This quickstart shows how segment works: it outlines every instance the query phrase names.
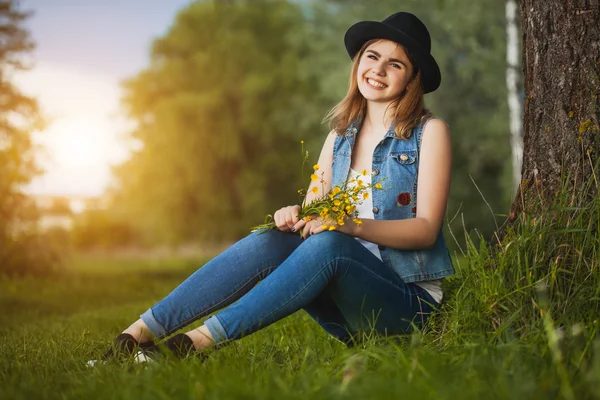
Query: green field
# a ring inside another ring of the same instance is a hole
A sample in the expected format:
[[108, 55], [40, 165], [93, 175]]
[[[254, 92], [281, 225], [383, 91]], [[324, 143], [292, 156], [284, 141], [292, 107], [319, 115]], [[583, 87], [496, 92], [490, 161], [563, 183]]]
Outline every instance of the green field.
[[[444, 302], [444, 312], [423, 332], [396, 338], [366, 337], [357, 347], [349, 348], [330, 338], [305, 314], [301, 312], [211, 354], [204, 362], [194, 359], [179, 361], [164, 360], [154, 364], [86, 366], [86, 361], [103, 353], [117, 334], [203, 263], [187, 260], [130, 261], [126, 259], [79, 256], [72, 259], [61, 277], [5, 279], [0, 282], [0, 399], [131, 399], [328, 398], [523, 399], [600, 398], [600, 342], [591, 340], [596, 334], [584, 328], [582, 334], [572, 334], [560, 361], [542, 328], [520, 339], [512, 338], [509, 329], [500, 327], [497, 332], [473, 331], [478, 321], [462, 328], [454, 315], [471, 317], [478, 315], [462, 296], [470, 297], [468, 283], [471, 269], [466, 259], [459, 260], [461, 273], [447, 287], [454, 292], [451, 300]], [[578, 353], [581, 358], [580, 366], [574, 366]]]

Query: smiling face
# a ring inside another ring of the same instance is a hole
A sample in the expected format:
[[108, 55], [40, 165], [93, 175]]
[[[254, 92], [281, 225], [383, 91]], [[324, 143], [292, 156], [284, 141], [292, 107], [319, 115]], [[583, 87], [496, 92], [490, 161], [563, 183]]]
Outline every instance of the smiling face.
[[390, 103], [402, 95], [406, 87], [410, 81], [413, 73], [413, 67], [402, 47], [396, 43], [388, 40], [383, 39], [373, 43], [368, 46], [360, 58], [356, 76], [358, 88], [360, 92], [367, 101], [371, 101], [379, 103]]

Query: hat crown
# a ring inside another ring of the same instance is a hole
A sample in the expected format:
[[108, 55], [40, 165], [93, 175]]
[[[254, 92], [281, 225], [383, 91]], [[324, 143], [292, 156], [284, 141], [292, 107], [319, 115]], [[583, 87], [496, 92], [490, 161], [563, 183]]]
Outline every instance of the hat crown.
[[422, 80], [425, 93], [429, 93], [437, 89], [441, 81], [440, 69], [431, 53], [431, 39], [428, 29], [415, 15], [407, 12], [397, 12], [380, 22], [374, 21], [365, 21], [357, 22], [348, 29], [344, 37], [344, 42], [349, 56], [353, 60], [366, 42], [375, 39], [383, 39], [395, 42], [403, 46], [413, 58], [415, 63], [422, 73]]
[[425, 25], [413, 14], [406, 12], [397, 12], [382, 21], [382, 23], [392, 28], [400, 31], [409, 36], [419, 43], [424, 48], [429, 52], [431, 51], [431, 40], [430, 35]]

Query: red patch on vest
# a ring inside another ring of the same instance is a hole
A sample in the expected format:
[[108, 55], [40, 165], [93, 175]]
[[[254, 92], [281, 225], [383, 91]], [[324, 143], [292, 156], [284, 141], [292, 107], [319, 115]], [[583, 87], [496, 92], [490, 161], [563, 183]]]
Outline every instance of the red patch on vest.
[[406, 205], [410, 204], [411, 198], [410, 193], [408, 192], [403, 192], [398, 195], [397, 200], [398, 205], [406, 206]]

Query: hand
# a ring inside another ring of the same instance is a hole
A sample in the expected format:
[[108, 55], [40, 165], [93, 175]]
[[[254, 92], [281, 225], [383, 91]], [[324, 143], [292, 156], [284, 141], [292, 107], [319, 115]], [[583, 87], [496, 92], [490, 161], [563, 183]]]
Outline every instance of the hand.
[[[319, 215], [313, 215], [309, 221], [305, 223], [304, 228], [302, 234], [303, 239], [306, 239], [308, 236], [317, 234], [329, 229], [329, 227], [334, 226], [337, 231], [348, 234], [354, 237], [354, 228], [356, 228], [356, 224], [354, 224], [350, 218], [346, 218], [343, 225], [339, 225], [331, 219], [324, 219]], [[323, 226], [327, 226], [327, 229], [324, 229]]]
[[277, 227], [280, 231], [289, 232], [295, 232], [306, 224], [306, 222], [303, 218], [302, 220], [297, 217], [301, 209], [299, 205], [290, 206], [284, 207], [276, 211], [273, 218], [275, 223]]

